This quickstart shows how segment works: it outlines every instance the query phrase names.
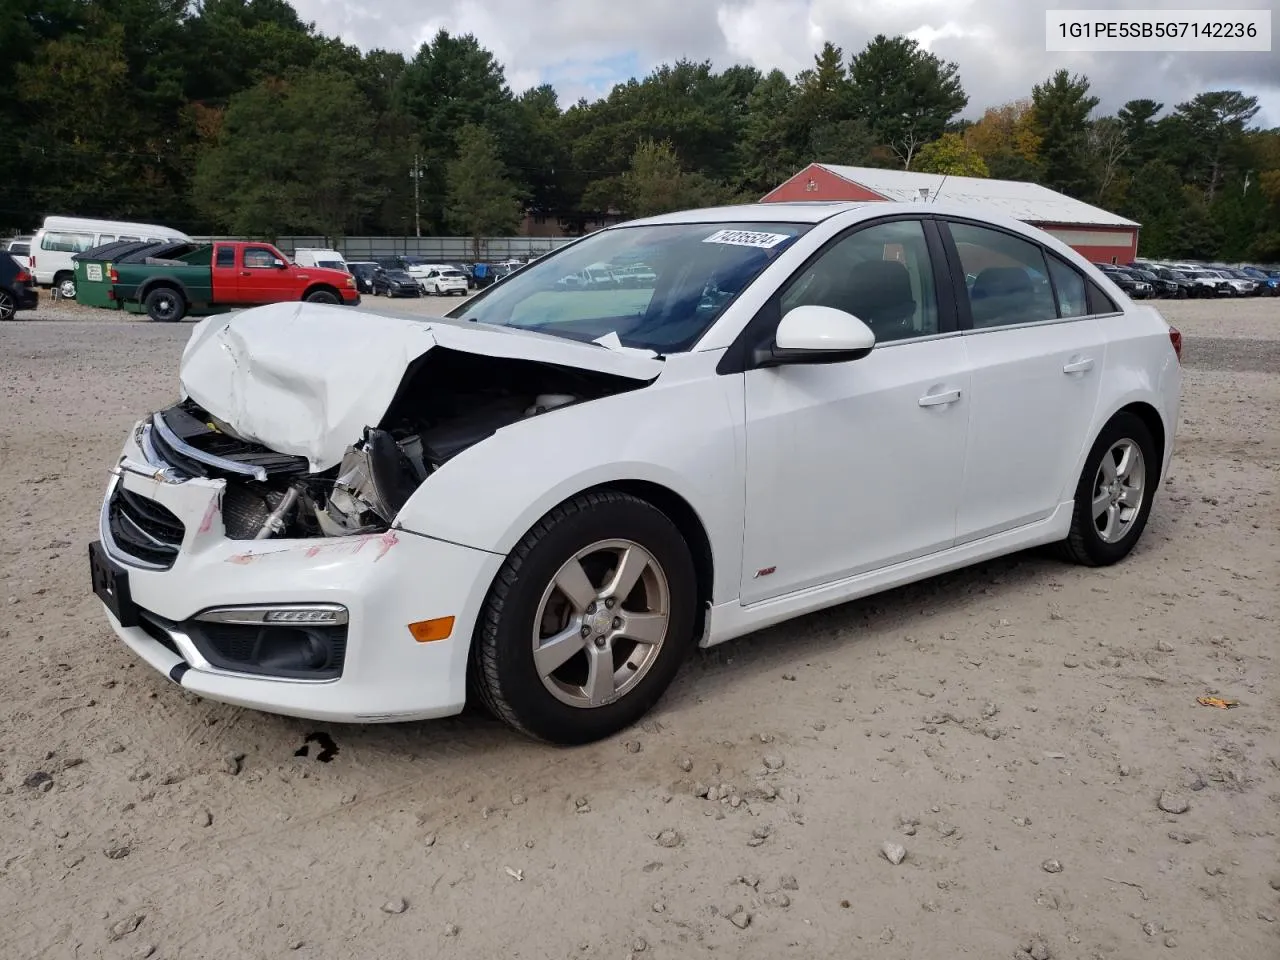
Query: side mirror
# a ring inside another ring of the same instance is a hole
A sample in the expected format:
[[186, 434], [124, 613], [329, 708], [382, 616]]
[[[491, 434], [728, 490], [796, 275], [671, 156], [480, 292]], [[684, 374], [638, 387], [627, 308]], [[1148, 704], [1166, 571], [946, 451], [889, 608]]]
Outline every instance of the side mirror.
[[838, 363], [860, 359], [869, 354], [875, 345], [875, 335], [865, 323], [852, 314], [833, 308], [815, 305], [804, 305], [792, 309], [782, 317], [771, 345], [756, 349], [754, 359], [756, 366], [773, 366], [802, 363]]
[[286, 262], [277, 258], [273, 260], [273, 266], [277, 269], [285, 269], [287, 266]]

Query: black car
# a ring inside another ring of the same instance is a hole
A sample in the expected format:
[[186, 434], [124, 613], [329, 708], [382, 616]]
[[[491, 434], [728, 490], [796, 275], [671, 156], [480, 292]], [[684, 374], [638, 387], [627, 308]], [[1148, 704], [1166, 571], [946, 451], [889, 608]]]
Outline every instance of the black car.
[[34, 279], [29, 270], [8, 254], [0, 252], [0, 321], [12, 320], [17, 311], [36, 309], [38, 302], [38, 294], [35, 288]]
[[1178, 291], [1174, 296], [1178, 298], [1194, 298], [1206, 295], [1204, 288], [1180, 271], [1165, 267], [1156, 267], [1147, 268], [1162, 281], [1174, 284]]
[[349, 261], [346, 266], [355, 279], [358, 291], [362, 294], [374, 294], [373, 282], [376, 272], [379, 268], [378, 263], [371, 261]]
[[401, 269], [386, 269], [379, 267], [374, 274], [372, 284], [374, 295], [385, 295], [389, 297], [421, 297], [421, 288], [417, 280]]
[[1143, 299], [1152, 295], [1153, 291], [1151, 285], [1132, 274], [1127, 270], [1112, 264], [1102, 263], [1104, 264], [1095, 264], [1103, 273], [1126, 293], [1131, 299]]
[[1165, 298], [1176, 298], [1188, 296], [1186, 292], [1174, 281], [1163, 278], [1150, 269], [1141, 267], [1129, 267], [1128, 272], [1151, 285], [1155, 296]]

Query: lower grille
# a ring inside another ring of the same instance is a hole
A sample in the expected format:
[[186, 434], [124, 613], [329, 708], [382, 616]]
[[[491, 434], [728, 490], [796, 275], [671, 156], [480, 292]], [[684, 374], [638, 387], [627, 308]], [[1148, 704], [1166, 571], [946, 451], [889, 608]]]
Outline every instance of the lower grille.
[[169, 569], [176, 558], [185, 533], [184, 525], [172, 512], [157, 502], [117, 486], [111, 498], [107, 512], [109, 531], [117, 549], [120, 553], [161, 569]]

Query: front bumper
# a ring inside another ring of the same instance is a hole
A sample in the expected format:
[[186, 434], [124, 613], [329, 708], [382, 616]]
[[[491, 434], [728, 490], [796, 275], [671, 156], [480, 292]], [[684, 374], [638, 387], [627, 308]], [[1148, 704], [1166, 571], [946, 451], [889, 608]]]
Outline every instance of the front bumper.
[[[274, 713], [332, 722], [385, 722], [439, 717], [458, 713], [465, 703], [466, 669], [472, 632], [487, 591], [503, 557], [400, 530], [377, 535], [317, 539], [240, 541], [226, 539], [220, 508], [226, 480], [198, 478], [178, 481], [145, 457], [134, 430], [112, 475], [103, 507], [100, 535], [107, 556], [127, 573], [128, 595], [140, 609], [179, 624], [212, 607], [309, 603], [340, 604], [348, 610], [346, 648], [340, 677], [323, 680], [265, 677], [212, 667], [189, 643], [163, 642], [142, 626], [125, 626], [104, 606], [109, 623], [120, 638], [145, 661], [188, 690], [211, 699]], [[181, 548], [169, 570], [148, 569], [113, 540], [106, 510], [117, 484], [134, 494], [157, 501], [184, 523]], [[408, 631], [409, 623], [454, 616], [453, 632], [444, 640], [419, 644]]]

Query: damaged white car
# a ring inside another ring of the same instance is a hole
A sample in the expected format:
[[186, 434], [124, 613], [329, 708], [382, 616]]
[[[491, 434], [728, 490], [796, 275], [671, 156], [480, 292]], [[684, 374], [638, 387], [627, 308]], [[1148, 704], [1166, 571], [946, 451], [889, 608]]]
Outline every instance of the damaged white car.
[[[940, 204], [763, 204], [668, 215], [595, 232], [504, 279], [438, 321], [305, 304], [277, 304], [200, 322], [183, 354], [180, 401], [136, 423], [111, 474], [90, 556], [94, 587], [117, 634], [140, 656], [186, 689], [210, 698], [282, 714], [337, 721], [396, 721], [456, 714], [471, 694], [521, 731], [556, 742], [589, 742], [634, 722], [656, 702], [695, 643], [709, 645], [833, 604], [1015, 550], [1056, 541], [1077, 562], [1112, 564], [1134, 548], [1171, 455], [1180, 391], [1179, 336], [1153, 308], [1132, 304], [1113, 283], [1057, 239], [1013, 220]], [[653, 272], [653, 283], [568, 290], [559, 280], [594, 265], [639, 263]]]

